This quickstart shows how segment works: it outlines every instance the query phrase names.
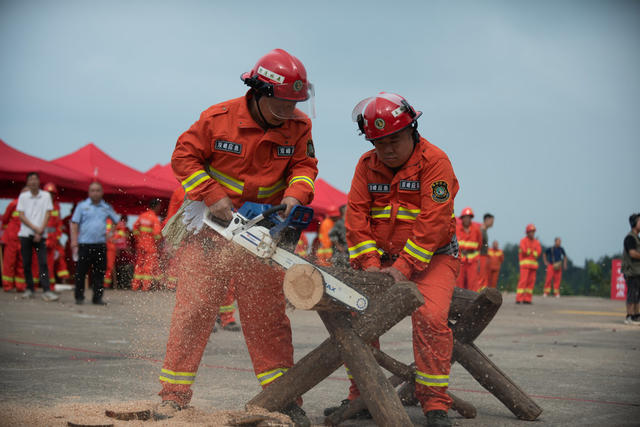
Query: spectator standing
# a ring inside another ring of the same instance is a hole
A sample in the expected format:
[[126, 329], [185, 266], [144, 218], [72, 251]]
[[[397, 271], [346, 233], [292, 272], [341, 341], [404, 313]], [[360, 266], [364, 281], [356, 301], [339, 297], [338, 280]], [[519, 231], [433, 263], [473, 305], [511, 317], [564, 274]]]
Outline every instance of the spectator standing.
[[640, 324], [640, 313], [639, 309], [640, 297], [640, 240], [639, 236], [640, 230], [640, 212], [630, 215], [629, 219], [631, 230], [624, 240], [624, 246], [621, 269], [626, 281], [627, 287], [627, 305], [626, 303], [627, 312], [625, 324]]
[[[24, 292], [26, 288], [22, 264], [20, 241], [18, 234], [21, 224], [17, 207], [18, 199], [16, 198], [9, 203], [2, 218], [2, 225], [3, 229], [2, 242], [4, 246], [2, 272], [2, 284], [5, 292], [11, 291], [15, 287], [16, 291], [20, 293]], [[29, 189], [25, 187], [20, 191], [25, 193]]]
[[538, 258], [541, 252], [541, 246], [539, 242], [535, 237], [536, 227], [532, 224], [528, 224], [525, 230], [527, 235], [520, 241], [519, 250], [519, 259], [520, 275], [517, 287], [516, 296], [516, 304], [532, 304], [532, 297], [535, 284], [536, 274], [538, 267]]
[[504, 255], [503, 251], [499, 247], [498, 242], [494, 240], [492, 244], [492, 248], [488, 250], [489, 264], [489, 273], [488, 286], [495, 289], [497, 286], [500, 268], [504, 260]]
[[479, 291], [489, 286], [489, 254], [488, 256], [489, 246], [488, 229], [492, 227], [494, 223], [494, 216], [490, 213], [486, 213], [483, 217], [483, 222], [480, 226], [482, 241], [480, 248], [479, 274], [478, 283]]
[[337, 266], [346, 267], [350, 266], [349, 261], [348, 246], [346, 238], [345, 215], [346, 217], [346, 205], [342, 205], [339, 209], [340, 217], [335, 221], [334, 225], [329, 233], [329, 237], [333, 245], [333, 252], [331, 260], [332, 265]]
[[546, 249], [543, 253], [543, 261], [546, 267], [546, 274], [543, 297], [547, 297], [551, 290], [551, 285], [553, 281], [554, 294], [556, 298], [560, 298], [560, 286], [562, 275], [562, 271], [567, 269], [567, 261], [566, 254], [562, 246], [560, 237], [555, 237], [554, 246]]
[[76, 208], [71, 219], [71, 246], [74, 259], [78, 260], [76, 268], [75, 281], [75, 296], [76, 304], [83, 304], [85, 288], [84, 284], [89, 268], [92, 268], [91, 278], [93, 293], [92, 303], [98, 305], [106, 305], [102, 298], [104, 290], [103, 282], [106, 269], [106, 219], [110, 218], [117, 223], [120, 219], [111, 206], [103, 200], [103, 189], [101, 183], [94, 182], [88, 187], [89, 198], [79, 203]]
[[53, 301], [58, 300], [59, 296], [50, 290], [46, 246], [46, 227], [53, 207], [51, 195], [47, 192], [40, 189], [40, 181], [39, 176], [36, 172], [32, 172], [27, 175], [26, 184], [29, 190], [20, 194], [18, 200], [17, 209], [21, 223], [20, 229], [18, 233], [20, 240], [25, 279], [27, 286], [22, 298], [32, 298], [34, 291], [34, 283], [32, 271], [32, 253], [35, 248], [39, 268], [40, 284], [44, 292], [42, 298], [46, 301]]

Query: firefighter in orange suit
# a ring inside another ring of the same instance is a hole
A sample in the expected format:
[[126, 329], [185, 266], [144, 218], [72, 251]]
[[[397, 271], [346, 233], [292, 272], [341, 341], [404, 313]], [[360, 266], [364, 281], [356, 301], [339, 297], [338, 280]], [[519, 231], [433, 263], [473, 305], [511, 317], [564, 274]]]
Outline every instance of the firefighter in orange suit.
[[53, 206], [47, 225], [47, 237], [46, 241], [47, 255], [47, 263], [49, 271], [49, 277], [51, 285], [55, 284], [56, 275], [59, 279], [66, 279], [70, 276], [65, 259], [64, 248], [60, 242], [62, 234], [62, 219], [60, 216], [60, 204], [58, 200], [58, 192], [57, 187], [54, 183], [50, 182], [44, 185], [43, 189], [51, 194]]
[[526, 237], [522, 238], [519, 247], [519, 258], [520, 276], [517, 287], [516, 298], [516, 304], [532, 304], [532, 298], [538, 266], [538, 258], [541, 253], [541, 247], [540, 243], [535, 237], [536, 227], [532, 224], [526, 225]]
[[460, 248], [461, 262], [461, 266], [460, 273], [457, 279], [457, 286], [474, 291], [478, 291], [479, 287], [479, 270], [480, 266], [479, 262], [480, 248], [482, 244], [482, 234], [479, 225], [472, 222], [474, 214], [470, 207], [465, 207], [460, 214], [460, 220], [457, 224], [456, 233]]
[[[26, 285], [24, 275], [20, 242], [18, 235], [21, 223], [17, 209], [18, 199], [14, 199], [8, 205], [2, 217], [2, 226], [4, 230], [2, 237], [2, 243], [4, 244], [2, 278], [2, 285], [5, 292], [10, 291], [15, 288], [17, 292], [24, 292]], [[25, 187], [22, 191], [26, 191]]]
[[[191, 128], [180, 136], [172, 157], [172, 169], [185, 189], [191, 206], [199, 202], [207, 207], [210, 214], [224, 221], [232, 219], [232, 209], [237, 209], [247, 201], [287, 206], [284, 215], [288, 215], [293, 205], [304, 205], [312, 202], [317, 168], [311, 133], [311, 120], [301, 110], [305, 101], [312, 101], [313, 92], [302, 63], [284, 50], [276, 49], [259, 59], [253, 69], [240, 77], [250, 88], [245, 96], [220, 103], [205, 110]], [[204, 225], [200, 231], [185, 238], [175, 255], [179, 266], [176, 302], [172, 318], [166, 356], [160, 374], [163, 404], [159, 410], [164, 412], [187, 405], [192, 396], [191, 385], [194, 381], [200, 361], [231, 280], [234, 278], [242, 328], [258, 381], [263, 387], [269, 385], [293, 365], [293, 350], [290, 323], [285, 313], [285, 301], [282, 289], [283, 272], [261, 262], [254, 256], [229, 242]], [[310, 424], [297, 402], [291, 402], [283, 411], [306, 426]]]
[[116, 241], [119, 239], [115, 231], [115, 224], [111, 218], [107, 218], [106, 223], [106, 269], [104, 279], [104, 288], [111, 288], [113, 281], [113, 271], [115, 266], [116, 252], [117, 252], [116, 245]]
[[341, 215], [337, 207], [332, 206], [327, 216], [320, 224], [317, 238], [320, 244], [318, 247], [316, 254], [316, 262], [318, 265], [331, 266], [331, 260], [333, 253], [333, 244], [329, 236], [329, 234], [335, 223], [335, 220]]
[[303, 258], [307, 258], [309, 251], [309, 246], [308, 239], [305, 234], [306, 233], [301, 233], [300, 236], [299, 240], [294, 251], [295, 254]]
[[492, 246], [488, 251], [488, 270], [489, 274], [488, 283], [488, 287], [497, 288], [498, 277], [501, 266], [504, 260], [504, 255], [503, 251], [499, 247], [498, 241], [493, 241]]
[[[452, 401], [447, 392], [453, 338], [447, 323], [448, 313], [459, 265], [453, 205], [459, 186], [450, 161], [444, 152], [420, 136], [417, 130], [417, 120], [422, 113], [414, 110], [404, 98], [395, 94], [383, 92], [374, 97], [363, 100], [355, 108], [352, 115], [366, 139], [372, 142], [374, 149], [364, 154], [358, 162], [349, 193], [346, 220], [347, 238], [350, 262], [354, 268], [367, 271], [381, 271], [390, 274], [397, 281], [410, 280], [416, 283], [426, 303], [412, 314], [414, 352], [416, 367], [415, 394], [427, 418], [428, 425], [451, 425], [447, 417]], [[359, 393], [353, 382], [348, 399], [354, 399]]]
[[157, 243], [162, 237], [161, 231], [162, 229], [158, 216], [161, 206], [159, 199], [152, 199], [149, 204], [149, 209], [140, 215], [134, 224], [133, 231], [136, 241], [136, 262], [134, 272], [134, 277], [132, 283], [132, 289], [146, 291], [150, 290], [152, 283], [159, 280], [159, 272]]

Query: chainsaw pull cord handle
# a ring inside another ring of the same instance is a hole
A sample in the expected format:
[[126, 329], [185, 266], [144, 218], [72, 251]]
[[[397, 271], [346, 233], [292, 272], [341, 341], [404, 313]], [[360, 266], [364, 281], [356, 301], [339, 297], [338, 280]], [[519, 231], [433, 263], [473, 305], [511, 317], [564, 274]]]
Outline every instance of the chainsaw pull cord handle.
[[272, 214], [277, 212], [286, 210], [287, 205], [285, 204], [281, 204], [272, 207], [264, 211], [261, 215], [265, 218]]

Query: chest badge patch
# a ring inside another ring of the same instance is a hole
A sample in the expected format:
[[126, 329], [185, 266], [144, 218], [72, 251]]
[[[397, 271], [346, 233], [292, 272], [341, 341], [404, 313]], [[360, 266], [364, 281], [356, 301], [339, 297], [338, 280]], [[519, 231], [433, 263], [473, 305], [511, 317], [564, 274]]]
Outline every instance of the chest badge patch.
[[216, 140], [215, 143], [215, 147], [214, 145], [215, 150], [227, 152], [237, 154], [241, 154], [242, 150], [242, 145], [237, 143], [221, 140]]
[[370, 193], [389, 193], [390, 191], [390, 184], [373, 183], [369, 183], [368, 185], [368, 189]]
[[290, 146], [278, 145], [277, 148], [277, 155], [280, 157], [289, 157], [293, 155], [294, 151], [294, 146]]
[[419, 191], [420, 189], [420, 181], [402, 180], [400, 180], [399, 185], [399, 190], [412, 191]]
[[432, 200], [438, 203], [444, 203], [449, 199], [450, 195], [446, 181], [436, 181], [431, 185], [432, 189]]

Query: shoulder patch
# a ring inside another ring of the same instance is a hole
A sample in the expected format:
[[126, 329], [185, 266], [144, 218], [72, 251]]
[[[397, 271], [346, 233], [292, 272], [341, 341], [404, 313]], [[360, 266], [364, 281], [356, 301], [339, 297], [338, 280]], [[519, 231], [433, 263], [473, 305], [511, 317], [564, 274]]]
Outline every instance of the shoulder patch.
[[312, 139], [310, 139], [307, 141], [307, 145], [306, 152], [307, 156], [311, 158], [315, 158], [315, 151]]
[[432, 192], [432, 200], [438, 203], [444, 203], [449, 199], [450, 195], [446, 181], [436, 181], [431, 184]]

